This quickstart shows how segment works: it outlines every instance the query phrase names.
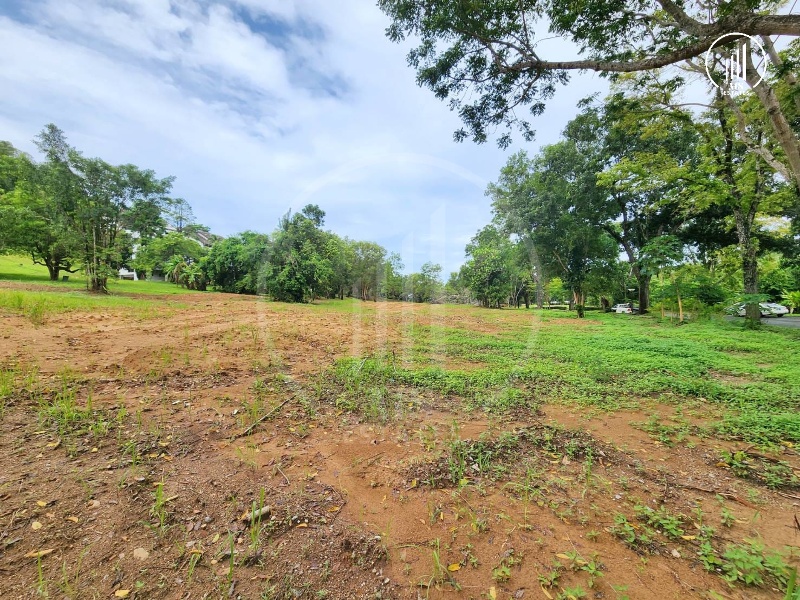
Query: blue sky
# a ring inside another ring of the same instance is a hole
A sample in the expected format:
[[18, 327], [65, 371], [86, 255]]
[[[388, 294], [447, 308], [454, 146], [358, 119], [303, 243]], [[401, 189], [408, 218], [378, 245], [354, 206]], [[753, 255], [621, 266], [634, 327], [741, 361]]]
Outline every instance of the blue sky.
[[569, 87], [561, 90], [537, 123], [537, 141], [528, 145], [519, 140], [506, 152], [492, 144], [453, 143], [452, 132], [460, 126], [457, 116], [427, 90], [416, 87], [414, 71], [405, 64], [408, 48], [392, 44], [383, 36], [388, 21], [371, 0], [3, 0], [0, 11], [0, 137], [35, 155], [32, 138], [47, 122], [55, 122], [84, 154], [153, 169], [159, 176], [176, 175], [173, 195], [189, 200], [199, 221], [225, 236], [247, 229], [272, 232], [281, 214], [314, 202], [327, 212], [326, 227], [350, 238], [375, 241], [400, 254], [409, 272], [428, 260], [442, 264], [446, 274], [462, 264], [465, 243], [490, 219], [490, 205], [483, 192], [512, 152], [556, 141], [580, 98], [607, 87], [596, 75], [577, 75]]

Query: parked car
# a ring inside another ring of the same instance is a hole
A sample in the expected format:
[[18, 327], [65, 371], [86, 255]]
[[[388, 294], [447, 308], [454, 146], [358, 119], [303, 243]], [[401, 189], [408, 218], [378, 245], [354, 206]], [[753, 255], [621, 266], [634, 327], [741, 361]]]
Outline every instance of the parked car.
[[788, 308], [784, 306], [777, 303], [766, 303], [772, 310], [774, 315], [777, 317], [781, 317], [790, 312]]
[[[775, 303], [760, 303], [759, 306], [761, 317], [780, 317], [788, 313], [790, 311], [785, 306]], [[729, 307], [725, 310], [730, 314], [742, 317], [746, 316], [746, 307], [745, 303], [738, 303]]]
[[611, 307], [611, 311], [620, 314], [631, 314], [638, 313], [638, 307], [636, 307], [631, 303], [620, 303], [622, 304], [617, 304]]

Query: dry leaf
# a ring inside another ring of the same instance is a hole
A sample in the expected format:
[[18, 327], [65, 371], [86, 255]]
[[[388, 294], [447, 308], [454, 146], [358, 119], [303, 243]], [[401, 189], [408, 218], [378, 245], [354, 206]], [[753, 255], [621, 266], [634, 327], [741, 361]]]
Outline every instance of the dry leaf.
[[27, 558], [39, 558], [48, 555], [54, 551], [54, 549], [44, 549], [46, 550], [32, 551], [24, 555]]
[[459, 563], [453, 563], [448, 566], [448, 571], [453, 572], [460, 570], [461, 567]]
[[341, 508], [340, 506], [334, 506], [330, 508], [329, 507], [328, 512], [329, 512], [335, 513], [333, 512], [338, 512]]
[[696, 539], [696, 536], [692, 535], [682, 535], [681, 538], [688, 541]]
[[130, 595], [130, 590], [124, 589], [120, 589], [115, 592], [114, 595], [117, 598], [126, 598]]
[[497, 599], [497, 595], [496, 588], [492, 585], [489, 589], [488, 595], [490, 600], [495, 600]]
[[38, 521], [33, 521], [31, 525], [32, 529], [34, 530], [38, 530], [42, 528], [42, 523]]
[[78, 517], [74, 516], [69, 516], [65, 519], [74, 523], [78, 523], [79, 521]]
[[306, 523], [301, 523], [296, 526], [298, 528], [304, 527], [308, 527], [308, 524]]
[[46, 507], [47, 505], [47, 503], [41, 500], [36, 502], [37, 506], [42, 507]]

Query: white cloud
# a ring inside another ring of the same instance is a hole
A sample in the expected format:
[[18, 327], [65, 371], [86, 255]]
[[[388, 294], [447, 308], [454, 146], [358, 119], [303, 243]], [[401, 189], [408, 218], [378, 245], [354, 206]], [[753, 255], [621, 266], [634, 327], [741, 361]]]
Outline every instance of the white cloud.
[[[453, 144], [452, 133], [460, 124], [445, 104], [414, 84], [414, 72], [406, 66], [405, 49], [385, 40], [386, 17], [372, 4], [357, 0], [326, 1], [240, 0], [227, 5], [165, 0], [131, 1], [47, 0], [21, 3], [14, 18], [0, 16], [0, 88], [14, 92], [0, 95], [0, 135], [32, 153], [31, 138], [48, 122], [59, 124], [78, 148], [116, 163], [132, 162], [163, 175], [177, 175], [174, 193], [191, 201], [196, 215], [218, 233], [230, 234], [246, 229], [270, 231], [287, 208], [317, 202], [328, 214], [327, 225], [342, 235], [381, 242], [391, 251], [405, 250], [405, 264], [417, 266], [429, 259], [444, 260], [445, 273], [461, 264], [464, 242], [490, 219], [489, 202], [483, 192], [508, 156], [491, 145]], [[539, 141], [552, 142], [575, 111], [573, 104], [587, 93], [592, 83], [561, 93], [540, 124]]]

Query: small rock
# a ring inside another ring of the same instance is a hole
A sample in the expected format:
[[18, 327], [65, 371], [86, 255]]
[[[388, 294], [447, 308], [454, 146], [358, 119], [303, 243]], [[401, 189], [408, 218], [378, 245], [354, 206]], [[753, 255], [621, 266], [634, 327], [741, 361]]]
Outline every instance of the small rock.
[[147, 560], [149, 557], [149, 552], [145, 549], [141, 547], [134, 549], [133, 557], [141, 561]]

